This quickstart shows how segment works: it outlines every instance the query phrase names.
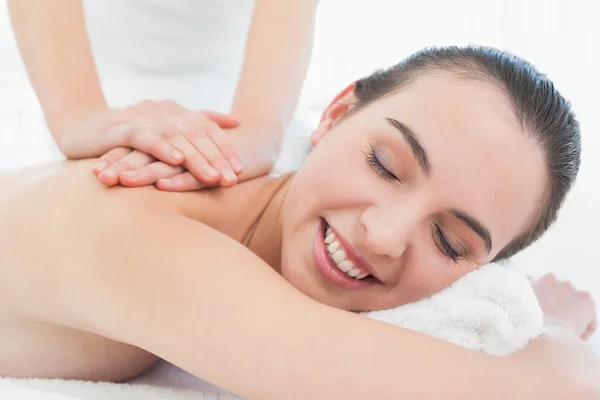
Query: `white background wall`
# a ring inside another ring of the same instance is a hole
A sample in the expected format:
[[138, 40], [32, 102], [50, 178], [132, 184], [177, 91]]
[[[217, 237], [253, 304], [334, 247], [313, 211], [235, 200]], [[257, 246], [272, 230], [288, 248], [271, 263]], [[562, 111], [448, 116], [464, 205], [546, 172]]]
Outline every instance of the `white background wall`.
[[[551, 270], [600, 296], [600, 265], [597, 254], [600, 237], [600, 120], [598, 114], [600, 90], [598, 49], [600, 44], [600, 2], [596, 0], [559, 1], [555, 0], [438, 0], [416, 1], [390, 0], [321, 0], [317, 25], [317, 41], [299, 112], [309, 122], [317, 120], [318, 113], [332, 96], [347, 83], [380, 67], [395, 63], [408, 54], [425, 46], [451, 44], [481, 44], [494, 46], [511, 51], [531, 61], [540, 69], [547, 72], [567, 98], [571, 99], [582, 125], [584, 146], [582, 171], [576, 186], [556, 226], [538, 243], [515, 258], [515, 262], [535, 275]], [[5, 5], [4, 1], [0, 5], [0, 168], [9, 168], [55, 158], [52, 143], [44, 128], [43, 120], [20, 61], [10, 29]]]

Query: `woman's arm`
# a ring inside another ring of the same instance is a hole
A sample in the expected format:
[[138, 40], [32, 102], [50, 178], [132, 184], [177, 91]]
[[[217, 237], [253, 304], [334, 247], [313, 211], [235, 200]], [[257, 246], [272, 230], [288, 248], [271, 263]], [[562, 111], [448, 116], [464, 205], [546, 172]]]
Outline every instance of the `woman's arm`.
[[565, 378], [553, 379], [547, 367], [529, 362], [528, 358], [494, 357], [469, 351], [429, 337], [316, 303], [297, 291], [251, 252], [231, 239], [202, 224], [179, 216], [136, 208], [107, 206], [106, 210], [96, 211], [96, 229], [73, 230], [69, 235], [77, 238], [77, 253], [86, 257], [68, 257], [69, 262], [56, 263], [50, 274], [46, 265], [32, 265], [30, 271], [20, 268], [21, 280], [12, 284], [28, 286], [27, 297], [22, 299], [23, 312], [35, 318], [92, 332], [143, 348], [213, 383], [249, 399], [354, 399], [379, 398], [441, 399], [445, 398], [528, 399], [578, 398], [554, 391]]
[[[81, 0], [9, 0], [8, 4], [13, 27], [19, 48], [31, 82], [43, 110], [48, 127], [60, 150], [70, 159], [100, 156], [116, 148], [120, 149], [105, 156], [103, 161], [114, 162], [126, 157], [120, 166], [127, 165], [132, 169], [154, 162], [154, 157], [166, 163], [159, 165], [161, 171], [167, 171], [170, 177], [180, 175], [183, 165], [199, 183], [230, 185], [237, 181], [236, 173], [240, 172], [237, 150], [220, 128], [237, 126], [237, 122], [231, 124], [231, 119], [211, 113], [194, 113], [172, 102], [154, 102], [148, 101], [121, 109], [112, 109], [108, 107], [100, 86], [85, 26]], [[123, 171], [116, 168], [98, 178], [106, 185], [116, 185], [119, 181], [119, 173]], [[125, 183], [134, 186], [147, 184], [142, 173], [137, 175], [142, 180], [125, 179]], [[121, 147], [138, 149], [134, 155], [127, 157], [129, 151]], [[207, 163], [215, 170], [213, 176], [206, 173]], [[230, 171], [224, 178], [220, 175], [227, 167]], [[94, 170], [98, 175], [106, 166]], [[208, 132], [214, 134], [206, 141]]]
[[81, 0], [8, 0], [8, 7], [16, 39], [31, 82], [40, 102], [51, 132], [56, 142], [60, 144], [67, 122], [90, 113], [107, 107], [99, 82], [85, 27]]
[[260, 135], [278, 147], [296, 108], [311, 55], [316, 10], [319, 0], [294, 0], [290, 1], [270, 0], [257, 0], [253, 18], [248, 37], [243, 68], [232, 108], [232, 114], [239, 118], [242, 124], [250, 127], [253, 135]]
[[[175, 176], [181, 172], [180, 163], [202, 183], [210, 185], [220, 181], [224, 185], [234, 184], [237, 179], [233, 172], [227, 175], [229, 179], [221, 179], [220, 173], [235, 158], [239, 165], [237, 151], [219, 128], [237, 126], [237, 122], [223, 115], [192, 112], [171, 101], [163, 102], [148, 101], [119, 110], [109, 108], [100, 87], [99, 80], [86, 31], [81, 0], [9, 0], [8, 4], [13, 27], [19, 48], [31, 82], [44, 112], [46, 122], [55, 141], [62, 152], [69, 158], [84, 158], [100, 156], [118, 147], [134, 148], [149, 154], [141, 154], [137, 150], [137, 161], [128, 157], [123, 161], [133, 169], [154, 161], [154, 157], [167, 164], [160, 167]], [[129, 153], [126, 149], [120, 148], [117, 153], [108, 154], [103, 161], [118, 161]], [[118, 171], [112, 171], [115, 175], [100, 177], [102, 183], [113, 186], [119, 182]], [[205, 165], [210, 163], [216, 169], [211, 177], [205, 173]], [[205, 140], [208, 130], [221, 140]]]

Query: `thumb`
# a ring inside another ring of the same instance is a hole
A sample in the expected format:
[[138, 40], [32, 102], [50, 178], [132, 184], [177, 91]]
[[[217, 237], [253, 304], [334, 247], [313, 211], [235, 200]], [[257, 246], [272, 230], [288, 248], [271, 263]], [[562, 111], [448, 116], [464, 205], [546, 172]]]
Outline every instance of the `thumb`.
[[222, 128], [233, 128], [239, 126], [239, 120], [229, 114], [225, 114], [219, 113], [212, 111], [204, 110], [206, 111], [202, 111], [207, 117], [217, 124]]

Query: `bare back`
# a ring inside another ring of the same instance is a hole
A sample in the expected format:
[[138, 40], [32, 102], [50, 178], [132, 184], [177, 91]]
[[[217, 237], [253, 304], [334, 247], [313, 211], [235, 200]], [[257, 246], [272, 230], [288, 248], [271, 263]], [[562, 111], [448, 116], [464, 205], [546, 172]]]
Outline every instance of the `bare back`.
[[[228, 189], [213, 189], [196, 192], [178, 193], [160, 192], [153, 187], [135, 188], [106, 188], [97, 182], [91, 172], [94, 160], [62, 162], [38, 166], [19, 171], [0, 173], [0, 274], [0, 376], [29, 376], [103, 380], [122, 380], [136, 375], [155, 361], [155, 357], [138, 348], [101, 337], [53, 324], [51, 314], [43, 322], [7, 300], [12, 292], [19, 291], [23, 293], [33, 290], [30, 282], [23, 279], [26, 270], [32, 270], [37, 266], [36, 278], [51, 285], [53, 272], [62, 264], [84, 265], [92, 252], [87, 250], [88, 246], [105, 246], [108, 253], [111, 245], [94, 239], [94, 235], [107, 227], [101, 222], [111, 218], [126, 218], [127, 210], [143, 208], [174, 218], [189, 218], [207, 225], [239, 242], [243, 242], [281, 185], [282, 179], [262, 178], [252, 180]], [[37, 304], [36, 309], [43, 309], [43, 304]], [[119, 232], [110, 233], [118, 238]]]

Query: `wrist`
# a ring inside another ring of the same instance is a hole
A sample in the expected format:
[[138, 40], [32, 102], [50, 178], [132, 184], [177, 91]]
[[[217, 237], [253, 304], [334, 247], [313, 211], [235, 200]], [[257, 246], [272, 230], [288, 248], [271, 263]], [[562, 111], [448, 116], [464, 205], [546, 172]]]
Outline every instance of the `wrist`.
[[67, 106], [57, 108], [50, 110], [44, 110], [45, 117], [48, 128], [58, 144], [63, 137], [74, 130], [73, 127], [78, 125], [81, 121], [99, 113], [103, 112], [109, 109], [106, 103], [99, 103], [97, 104], [91, 104], [84, 107], [78, 106], [67, 107]]
[[282, 141], [286, 131], [287, 125], [271, 122], [259, 121], [255, 121], [244, 119], [240, 119], [240, 128], [246, 132], [251, 132], [252, 135], [256, 135], [266, 139], [270, 139], [274, 142]]
[[273, 139], [273, 141], [282, 140], [288, 127], [288, 123], [274, 119], [266, 119], [247, 116], [243, 115], [244, 114], [238, 115], [232, 113], [233, 116], [238, 118], [240, 125], [239, 127], [245, 132], [250, 132], [259, 136]]
[[240, 123], [240, 126], [226, 131], [238, 153], [241, 161], [244, 166], [244, 171], [240, 178], [243, 180], [264, 175], [270, 173], [275, 165], [281, 146], [281, 142], [278, 138], [263, 127], [249, 127]]
[[275, 159], [280, 151], [285, 134], [286, 126], [279, 124], [244, 120], [240, 120], [240, 126], [230, 131], [237, 136], [244, 136], [244, 139], [255, 140], [264, 149], [267, 154], [272, 154]]
[[87, 108], [75, 109], [68, 113], [55, 114], [54, 119], [48, 121], [48, 126], [57, 146], [64, 155], [69, 159], [75, 159], [101, 156], [105, 151], [97, 147], [98, 143], [98, 138], [97, 133], [108, 128], [117, 116], [110, 117], [108, 112], [111, 110], [107, 107], [98, 107], [94, 108]]

